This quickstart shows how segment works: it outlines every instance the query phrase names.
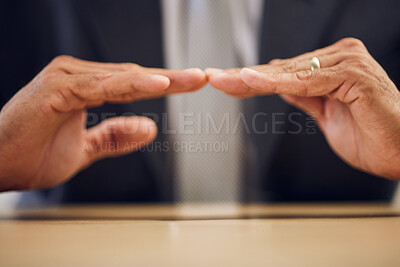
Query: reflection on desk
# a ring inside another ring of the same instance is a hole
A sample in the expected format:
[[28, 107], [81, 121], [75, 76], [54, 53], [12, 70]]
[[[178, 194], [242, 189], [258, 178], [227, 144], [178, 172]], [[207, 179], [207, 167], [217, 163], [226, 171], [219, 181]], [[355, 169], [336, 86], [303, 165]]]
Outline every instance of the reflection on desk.
[[20, 210], [0, 213], [0, 266], [253, 266], [400, 266], [400, 207], [381, 204], [321, 205], [212, 205], [156, 206], [150, 205], [132, 206], [128, 205], [112, 206], [75, 206]]

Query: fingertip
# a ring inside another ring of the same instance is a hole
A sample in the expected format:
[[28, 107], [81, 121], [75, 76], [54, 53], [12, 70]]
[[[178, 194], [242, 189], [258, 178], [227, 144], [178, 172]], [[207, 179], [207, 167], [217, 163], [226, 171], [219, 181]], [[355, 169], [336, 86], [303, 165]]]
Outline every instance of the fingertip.
[[88, 133], [85, 137], [86, 144], [85, 149], [87, 153], [87, 161], [86, 165], [105, 157], [114, 157], [133, 152], [146, 146], [156, 138], [158, 132], [156, 123], [151, 119], [146, 117], [129, 116], [125, 117], [117, 117], [108, 119], [102, 122], [101, 124], [89, 129]]
[[270, 60], [268, 64], [273, 65], [277, 65], [283, 61], [280, 59], [272, 59], [271, 62]]
[[132, 117], [126, 117], [123, 125], [120, 125], [119, 129], [121, 133], [120, 139], [123, 144], [127, 147], [129, 147], [128, 151], [134, 151], [141, 148], [146, 146], [150, 143], [156, 138], [158, 131], [156, 123], [151, 119], [146, 117], [138, 116], [134, 116]]
[[145, 142], [148, 143], [152, 141], [156, 138], [158, 132], [158, 128], [155, 122], [151, 119], [147, 117], [137, 117], [138, 120], [139, 118], [139, 126], [141, 130], [142, 133], [146, 136], [145, 138]]
[[207, 82], [207, 78], [206, 74], [202, 69], [198, 68], [188, 68], [190, 69], [185, 69], [182, 74], [180, 74], [179, 82], [183, 84], [189, 85], [193, 85], [192, 86], [188, 86], [186, 91], [195, 91], [203, 87]]
[[208, 80], [211, 86], [218, 89], [221, 89], [221, 86], [223, 81], [222, 77], [225, 75], [221, 74], [211, 73], [209, 74], [208, 75]]
[[205, 71], [206, 75], [209, 76], [214, 75], [212, 74], [222, 73], [223, 71], [222, 69], [214, 68], [206, 68]]
[[195, 83], [200, 83], [207, 79], [206, 74], [202, 69], [198, 68], [189, 68], [184, 70], [185, 73], [190, 75]]

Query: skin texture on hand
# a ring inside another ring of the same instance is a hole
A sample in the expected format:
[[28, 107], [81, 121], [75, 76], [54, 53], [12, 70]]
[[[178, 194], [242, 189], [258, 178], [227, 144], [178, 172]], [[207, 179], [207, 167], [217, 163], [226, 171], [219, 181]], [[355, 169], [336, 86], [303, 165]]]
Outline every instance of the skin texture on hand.
[[[396, 180], [400, 180], [400, 93], [381, 66], [373, 59], [361, 41], [351, 38], [345, 38], [330, 46], [289, 59], [281, 60], [273, 60], [269, 64], [256, 66], [250, 68], [221, 70], [213, 69], [206, 69], [209, 81], [213, 87], [223, 91], [229, 95], [237, 97], [249, 97], [261, 95], [278, 94], [289, 103], [303, 110], [313, 116], [324, 134], [332, 149], [345, 161], [350, 165], [361, 170], [380, 176]], [[318, 57], [322, 68], [311, 72], [309, 60], [313, 57]]]
[[12, 190], [48, 188], [64, 182], [73, 177], [76, 173], [99, 159], [127, 154], [146, 145], [157, 136], [157, 127], [153, 121], [144, 117], [120, 117], [109, 119], [90, 129], [85, 128], [87, 116], [86, 108], [100, 106], [106, 102], [115, 103], [123, 103], [159, 97], [170, 94], [194, 91], [204, 86], [207, 81], [206, 76], [200, 69], [174, 70], [147, 68], [132, 63], [104, 63], [90, 62], [67, 56], [61, 56], [56, 58], [47, 66], [28, 84], [17, 93], [3, 108], [0, 113], [0, 191]]

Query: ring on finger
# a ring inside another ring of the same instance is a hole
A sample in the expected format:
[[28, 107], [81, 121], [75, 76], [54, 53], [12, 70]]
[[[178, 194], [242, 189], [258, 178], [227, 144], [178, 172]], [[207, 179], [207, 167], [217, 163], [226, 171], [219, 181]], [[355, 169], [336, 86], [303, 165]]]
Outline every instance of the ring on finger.
[[311, 71], [313, 71], [317, 69], [320, 69], [320, 62], [318, 58], [319, 57], [313, 57], [310, 59], [309, 60]]

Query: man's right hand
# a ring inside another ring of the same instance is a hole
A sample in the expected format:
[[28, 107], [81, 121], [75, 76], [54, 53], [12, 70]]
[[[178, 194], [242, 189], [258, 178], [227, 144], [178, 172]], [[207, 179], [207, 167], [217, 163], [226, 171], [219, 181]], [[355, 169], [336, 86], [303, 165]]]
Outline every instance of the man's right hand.
[[199, 89], [207, 82], [205, 74], [200, 69], [178, 70], [171, 70], [148, 68], [129, 63], [100, 63], [81, 60], [67, 56], [61, 56], [56, 58], [47, 66], [28, 84], [17, 93], [3, 108], [0, 113], [0, 191], [48, 188], [64, 182], [89, 165], [102, 158], [122, 155], [136, 150], [152, 141], [158, 132], [154, 121], [144, 117], [120, 117], [109, 119], [90, 129], [85, 128], [87, 108], [101, 105], [106, 102], [123, 103], [139, 100], [159, 97], [173, 93], [188, 92]]

